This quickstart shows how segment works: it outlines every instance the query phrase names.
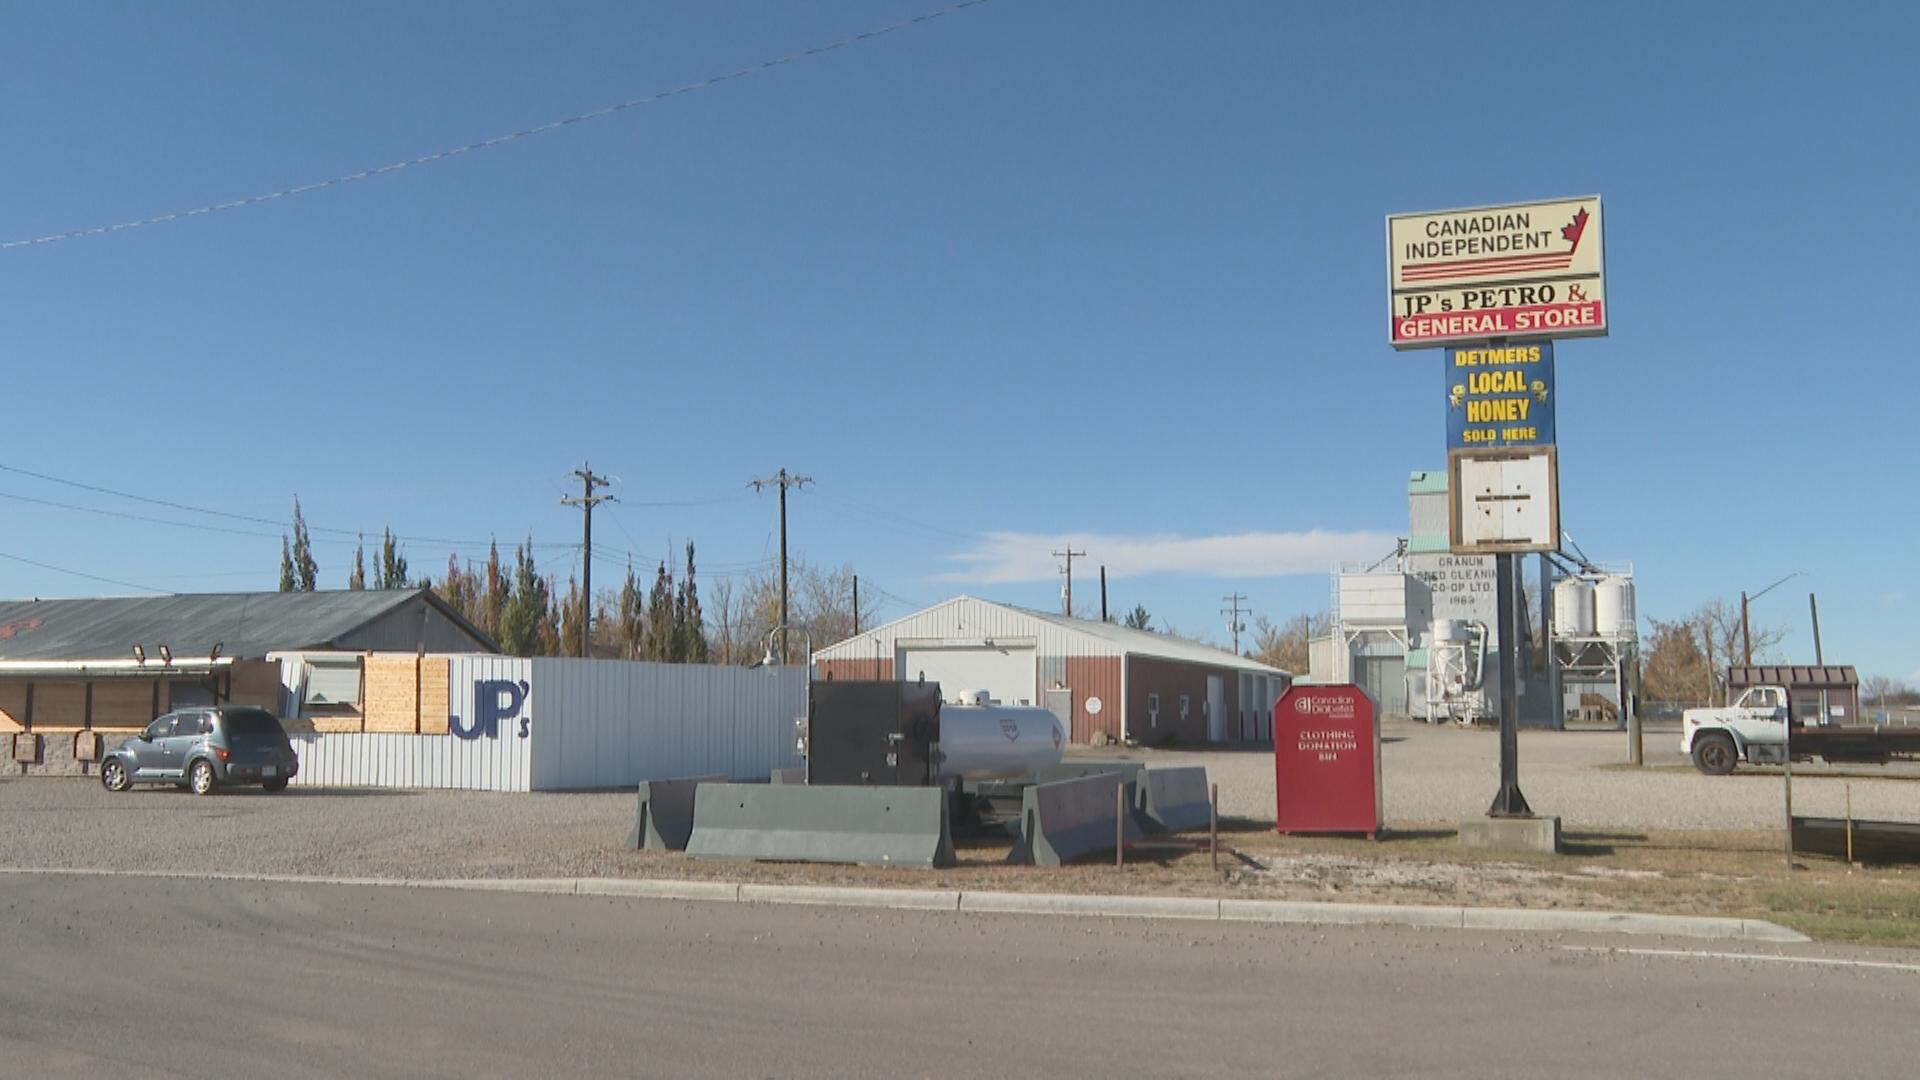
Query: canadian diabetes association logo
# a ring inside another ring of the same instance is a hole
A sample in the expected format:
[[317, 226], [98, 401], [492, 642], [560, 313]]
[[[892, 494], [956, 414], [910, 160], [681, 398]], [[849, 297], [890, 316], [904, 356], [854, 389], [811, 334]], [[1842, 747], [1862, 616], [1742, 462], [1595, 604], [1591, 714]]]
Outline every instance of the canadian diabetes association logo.
[[1350, 697], [1342, 697], [1302, 695], [1295, 698], [1293, 708], [1304, 717], [1319, 719], [1351, 720], [1356, 718], [1355, 703]]

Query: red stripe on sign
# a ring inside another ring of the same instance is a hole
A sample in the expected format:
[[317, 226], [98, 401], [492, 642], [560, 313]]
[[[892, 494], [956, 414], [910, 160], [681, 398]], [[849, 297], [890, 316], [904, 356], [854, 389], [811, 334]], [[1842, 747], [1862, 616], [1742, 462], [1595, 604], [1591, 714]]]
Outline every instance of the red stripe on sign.
[[1523, 257], [1436, 264], [1421, 264], [1403, 267], [1401, 277], [1408, 280], [1456, 274], [1484, 273], [1508, 269], [1557, 269], [1569, 267], [1573, 256], [1569, 255]]

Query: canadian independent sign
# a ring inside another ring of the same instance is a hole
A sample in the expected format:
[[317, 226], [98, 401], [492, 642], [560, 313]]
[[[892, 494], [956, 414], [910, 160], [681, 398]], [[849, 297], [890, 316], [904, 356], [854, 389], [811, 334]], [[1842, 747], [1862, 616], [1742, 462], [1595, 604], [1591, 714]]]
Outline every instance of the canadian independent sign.
[[1427, 348], [1452, 342], [1510, 338], [1558, 338], [1605, 335], [1607, 329], [1600, 197], [1590, 197], [1395, 216], [1387, 218], [1391, 344], [1398, 349]]

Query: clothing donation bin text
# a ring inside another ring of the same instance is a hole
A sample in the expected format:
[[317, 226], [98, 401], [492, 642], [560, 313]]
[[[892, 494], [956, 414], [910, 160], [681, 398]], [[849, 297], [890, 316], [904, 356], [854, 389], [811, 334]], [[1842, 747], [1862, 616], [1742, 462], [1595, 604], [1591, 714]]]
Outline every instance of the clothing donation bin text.
[[1295, 686], [1289, 688], [1274, 707], [1273, 725], [1277, 830], [1282, 833], [1363, 833], [1376, 838], [1381, 828], [1380, 742], [1373, 703], [1364, 690], [1352, 684]]

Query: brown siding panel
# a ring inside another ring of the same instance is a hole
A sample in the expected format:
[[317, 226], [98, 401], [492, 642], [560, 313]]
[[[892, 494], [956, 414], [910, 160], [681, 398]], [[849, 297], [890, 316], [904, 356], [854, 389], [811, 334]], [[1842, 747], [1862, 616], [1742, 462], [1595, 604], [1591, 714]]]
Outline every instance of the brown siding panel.
[[893, 659], [884, 658], [844, 658], [815, 661], [819, 679], [855, 680], [890, 680], [893, 676]]
[[152, 707], [154, 681], [149, 679], [98, 681], [94, 687], [92, 726], [98, 729], [142, 729], [155, 718]]
[[[1073, 703], [1070, 739], [1077, 744], [1088, 744], [1096, 732], [1102, 732], [1115, 741], [1119, 740], [1123, 707], [1121, 689], [1121, 659], [1117, 657], [1069, 657], [1065, 658], [1066, 684], [1072, 692]], [[1103, 705], [1097, 717], [1086, 710], [1088, 697], [1098, 697]]]
[[0, 732], [19, 732], [24, 730], [27, 682], [23, 680], [0, 681]]
[[[1129, 734], [1138, 742], [1150, 745], [1176, 740], [1187, 745], [1206, 743], [1208, 730], [1206, 706], [1209, 676], [1221, 676], [1225, 682], [1224, 705], [1228, 738], [1236, 732], [1237, 672], [1232, 669], [1136, 656], [1129, 657], [1127, 701]], [[1160, 705], [1156, 722], [1150, 716], [1147, 697], [1158, 692]], [[1183, 694], [1189, 698], [1189, 713], [1183, 722], [1178, 701]]]
[[79, 728], [83, 726], [85, 714], [85, 684], [81, 681], [35, 681], [33, 726], [37, 729], [52, 728]]

